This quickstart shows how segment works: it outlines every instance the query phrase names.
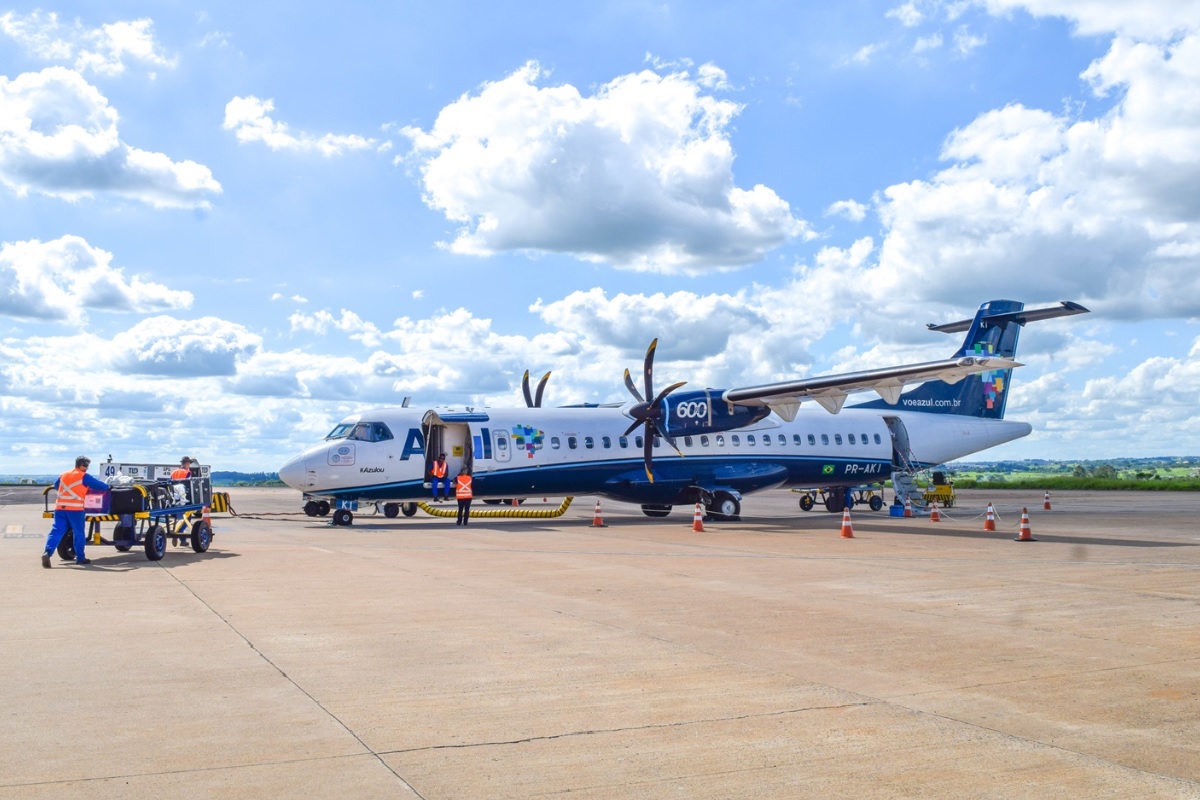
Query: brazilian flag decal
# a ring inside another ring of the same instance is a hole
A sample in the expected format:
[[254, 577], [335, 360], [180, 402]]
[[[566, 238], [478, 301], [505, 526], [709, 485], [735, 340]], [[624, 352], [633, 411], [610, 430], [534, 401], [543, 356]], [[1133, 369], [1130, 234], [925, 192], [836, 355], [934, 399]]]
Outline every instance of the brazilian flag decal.
[[822, 475], [833, 475], [835, 470], [834, 465], [823, 465], [822, 470]]

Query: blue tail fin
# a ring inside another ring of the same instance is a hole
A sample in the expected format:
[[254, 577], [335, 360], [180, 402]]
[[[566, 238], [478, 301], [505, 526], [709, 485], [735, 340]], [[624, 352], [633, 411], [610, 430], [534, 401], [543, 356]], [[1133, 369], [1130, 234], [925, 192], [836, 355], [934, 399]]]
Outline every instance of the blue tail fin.
[[[894, 407], [881, 400], [862, 404], [866, 407], [965, 415], [995, 419], [1003, 419], [1012, 369], [992, 371], [969, 376], [954, 384], [948, 384], [942, 381], [929, 381], [902, 394]], [[994, 300], [982, 304], [973, 319], [939, 325], [928, 325], [930, 330], [948, 333], [968, 331], [964, 341], [954, 357], [995, 355], [1010, 358], [1015, 357], [1020, 329], [1028, 322], [1088, 312], [1086, 308], [1076, 303], [1064, 301], [1057, 307], [1024, 311], [1024, 303], [1008, 300]]]

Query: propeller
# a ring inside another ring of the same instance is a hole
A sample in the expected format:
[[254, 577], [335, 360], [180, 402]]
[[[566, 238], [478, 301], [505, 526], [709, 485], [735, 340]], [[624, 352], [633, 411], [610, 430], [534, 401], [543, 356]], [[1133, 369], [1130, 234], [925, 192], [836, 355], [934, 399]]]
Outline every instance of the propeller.
[[522, 379], [522, 391], [528, 408], [540, 408], [545, 387], [552, 372], [547, 372], [540, 380], [537, 386], [536, 395], [531, 395], [530, 386], [530, 372], [526, 370]]
[[644, 461], [646, 473], [650, 483], [654, 481], [652, 469], [652, 452], [654, 435], [661, 436], [681, 457], [683, 454], [674, 443], [673, 437], [668, 436], [662, 424], [664, 415], [662, 405], [664, 398], [672, 392], [686, 384], [686, 382], [679, 382], [671, 385], [655, 395], [653, 387], [653, 363], [658, 339], [652, 341], [647, 350], [644, 362], [644, 396], [638, 390], [627, 368], [624, 373], [624, 381], [627, 388], [638, 401], [628, 412], [634, 421], [625, 432], [626, 437], [640, 425], [644, 427]]

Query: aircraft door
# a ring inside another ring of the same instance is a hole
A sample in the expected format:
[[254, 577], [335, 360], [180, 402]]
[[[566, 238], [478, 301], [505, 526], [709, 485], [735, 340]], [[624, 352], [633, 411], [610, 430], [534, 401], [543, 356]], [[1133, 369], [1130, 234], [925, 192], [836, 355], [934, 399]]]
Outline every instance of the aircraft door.
[[892, 470], [912, 470], [911, 448], [906, 428], [902, 420], [897, 417], [884, 417], [890, 433], [892, 442]]

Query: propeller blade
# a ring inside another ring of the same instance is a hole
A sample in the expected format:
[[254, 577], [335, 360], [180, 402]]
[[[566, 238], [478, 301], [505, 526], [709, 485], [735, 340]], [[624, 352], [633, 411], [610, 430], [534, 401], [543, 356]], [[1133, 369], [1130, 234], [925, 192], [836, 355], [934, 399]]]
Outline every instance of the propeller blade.
[[660, 392], [651, 405], [652, 408], [656, 409], [660, 408], [662, 400], [673, 391], [685, 385], [688, 382], [684, 381], [673, 384]]
[[529, 382], [530, 374], [528, 370], [526, 370], [522, 378], [522, 388], [523, 394], [527, 407], [534, 408], [534, 402], [531, 395]]
[[637, 429], [639, 426], [643, 424], [641, 420], [635, 420], [627, 429], [622, 435], [627, 436]]
[[551, 374], [549, 370], [540, 380], [537, 387], [534, 403], [533, 402], [534, 407], [540, 408], [542, 404], [543, 393]]
[[654, 356], [658, 341], [656, 337], [648, 347], [644, 362], [644, 373], [645, 395], [647, 400], [654, 395], [653, 388], [653, 366]]
[[624, 372], [624, 378], [625, 384], [630, 393], [640, 402], [645, 402], [645, 400], [636, 388], [632, 380], [630, 371], [627, 367]]
[[[663, 432], [659, 431], [659, 435], [671, 446], [680, 457], [686, 457], [685, 455], [676, 445], [673, 437], [669, 436]], [[657, 431], [657, 424], [654, 425]]]
[[647, 429], [644, 439], [644, 463], [646, 474], [650, 483], [654, 483], [654, 478], [652, 470], [652, 460], [653, 432]]

